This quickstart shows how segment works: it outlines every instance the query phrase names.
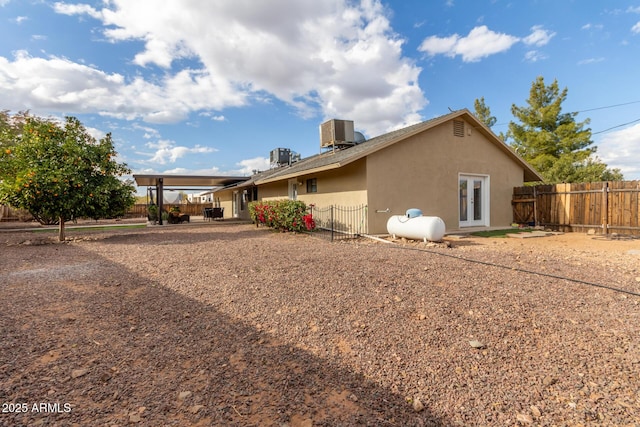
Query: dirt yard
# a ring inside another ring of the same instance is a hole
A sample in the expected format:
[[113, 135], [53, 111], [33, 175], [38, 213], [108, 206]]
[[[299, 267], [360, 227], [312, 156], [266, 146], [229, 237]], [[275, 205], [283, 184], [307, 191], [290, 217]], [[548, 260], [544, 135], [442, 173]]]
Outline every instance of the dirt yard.
[[392, 245], [368, 239], [333, 243], [305, 235], [282, 234], [249, 225], [220, 223], [113, 230], [68, 230], [69, 242], [55, 243], [56, 233], [0, 231], [0, 397], [2, 426], [351, 426], [355, 425], [390, 426], [640, 426], [640, 240], [613, 240], [578, 233], [531, 239], [462, 238], [449, 240], [449, 246], [399, 241]]

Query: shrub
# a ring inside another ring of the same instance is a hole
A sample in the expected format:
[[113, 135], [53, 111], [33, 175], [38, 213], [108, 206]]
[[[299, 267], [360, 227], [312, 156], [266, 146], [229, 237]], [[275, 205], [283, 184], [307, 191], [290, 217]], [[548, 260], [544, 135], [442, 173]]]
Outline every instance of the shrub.
[[307, 207], [304, 202], [291, 200], [278, 200], [274, 201], [253, 202], [249, 204], [250, 215], [253, 222], [257, 225], [263, 224], [269, 227], [283, 231], [289, 231], [300, 232], [304, 230], [311, 230], [316, 227], [311, 216], [307, 211]]

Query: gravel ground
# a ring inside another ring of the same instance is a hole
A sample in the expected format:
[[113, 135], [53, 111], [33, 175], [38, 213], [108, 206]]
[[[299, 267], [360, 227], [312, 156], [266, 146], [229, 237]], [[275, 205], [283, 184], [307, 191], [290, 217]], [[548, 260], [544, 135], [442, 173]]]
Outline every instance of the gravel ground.
[[0, 331], [0, 397], [2, 426], [172, 425], [287, 426], [446, 426], [493, 425], [578, 426], [640, 426], [640, 240], [613, 241], [586, 235], [564, 235], [532, 239], [454, 239], [439, 245], [399, 241], [392, 245], [369, 239], [331, 243], [308, 235], [278, 233], [246, 224], [214, 223], [99, 231], [69, 231], [70, 242], [55, 243], [53, 233], [0, 232]]

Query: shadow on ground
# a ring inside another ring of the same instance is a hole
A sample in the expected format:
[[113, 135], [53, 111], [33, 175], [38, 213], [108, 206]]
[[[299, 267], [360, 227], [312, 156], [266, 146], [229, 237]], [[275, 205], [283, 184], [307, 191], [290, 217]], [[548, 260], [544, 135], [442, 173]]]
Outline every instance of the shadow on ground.
[[[125, 280], [109, 281], [109, 275], [127, 268], [99, 258], [75, 245], [56, 245], [57, 258], [41, 260], [34, 269], [29, 260], [39, 256], [37, 247], [11, 247], [22, 252], [23, 266], [0, 264], [0, 292], [3, 301], [0, 322], [3, 338], [0, 344], [0, 401], [19, 405], [11, 408], [27, 408], [26, 413], [0, 413], [0, 425], [13, 426], [40, 425], [144, 425], [313, 426], [393, 425], [401, 426], [446, 425], [425, 409], [418, 413], [403, 398], [351, 371], [276, 340], [268, 334], [218, 312], [213, 308], [162, 287], [156, 282], [128, 271]], [[216, 238], [215, 233], [206, 232], [198, 239]], [[145, 236], [129, 236], [134, 243]]]

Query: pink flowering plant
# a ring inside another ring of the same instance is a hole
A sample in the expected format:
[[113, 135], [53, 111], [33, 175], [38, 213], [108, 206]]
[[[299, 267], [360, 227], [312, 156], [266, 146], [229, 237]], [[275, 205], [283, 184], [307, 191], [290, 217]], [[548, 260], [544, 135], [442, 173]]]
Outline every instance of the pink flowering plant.
[[276, 201], [259, 201], [250, 203], [249, 208], [251, 219], [257, 225], [265, 225], [276, 230], [299, 232], [306, 230], [313, 230], [315, 227], [315, 223], [304, 202], [291, 200], [278, 200]]

